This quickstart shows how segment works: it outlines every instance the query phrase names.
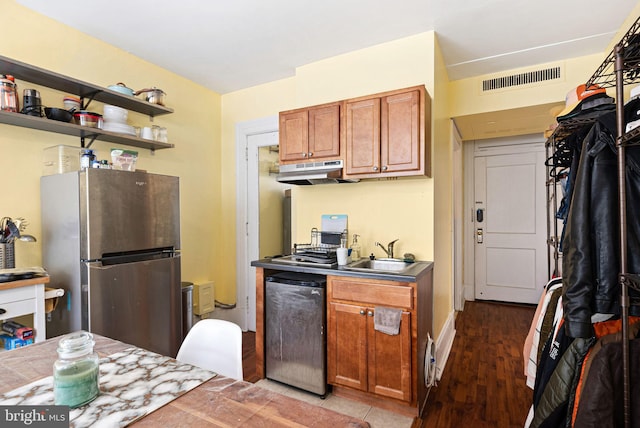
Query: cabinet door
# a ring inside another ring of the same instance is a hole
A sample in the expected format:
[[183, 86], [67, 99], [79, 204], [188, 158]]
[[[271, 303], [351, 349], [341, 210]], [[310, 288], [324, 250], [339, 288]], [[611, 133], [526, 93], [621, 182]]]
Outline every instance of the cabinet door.
[[308, 146], [308, 157], [311, 159], [333, 157], [339, 157], [340, 153], [340, 104], [309, 109], [308, 117], [309, 123]]
[[336, 303], [330, 303], [329, 310], [327, 343], [327, 380], [330, 384], [347, 386], [359, 390], [367, 391], [367, 323], [366, 308], [360, 306]]
[[[398, 335], [390, 335], [374, 330], [374, 316], [367, 316], [368, 322], [368, 390], [376, 394], [405, 401], [411, 401], [412, 356], [411, 351], [411, 313], [404, 311], [401, 318], [400, 331]], [[367, 311], [374, 311], [373, 308]]]
[[380, 98], [372, 98], [359, 101], [347, 102], [345, 107], [346, 123], [346, 164], [345, 171], [347, 175], [379, 173], [380, 165]]
[[279, 143], [280, 161], [306, 160], [308, 151], [308, 110], [296, 111], [280, 113], [279, 120]]
[[404, 93], [382, 97], [381, 128], [381, 172], [386, 173], [419, 170], [421, 165], [420, 157], [422, 156], [420, 145], [420, 95], [418, 89]]

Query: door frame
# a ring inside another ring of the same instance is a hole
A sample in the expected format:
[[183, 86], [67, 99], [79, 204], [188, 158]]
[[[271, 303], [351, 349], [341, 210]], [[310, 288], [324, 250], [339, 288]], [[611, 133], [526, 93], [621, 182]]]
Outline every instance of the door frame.
[[[249, 234], [249, 229], [259, 230], [259, 202], [257, 198], [250, 200], [249, 196], [250, 188], [258, 188], [258, 166], [257, 161], [249, 164], [252, 159], [249, 155], [249, 137], [253, 135], [276, 132], [278, 131], [278, 115], [237, 123], [236, 128], [236, 277], [236, 290], [240, 321], [240, 325], [244, 331], [248, 330], [255, 331], [255, 301], [251, 306], [249, 286], [255, 289], [255, 269], [250, 266], [250, 247], [259, 245], [259, 237], [254, 233]], [[255, 151], [258, 147], [250, 147]], [[250, 315], [251, 311], [254, 315], [252, 319]]]
[[463, 292], [464, 300], [475, 301], [475, 225], [474, 221], [475, 207], [474, 191], [475, 181], [474, 160], [476, 156], [481, 156], [505, 154], [515, 154], [541, 150], [545, 150], [544, 144], [546, 139], [540, 134], [521, 135], [479, 140], [467, 140], [464, 145], [464, 177], [463, 240], [464, 244], [463, 253], [464, 260], [463, 267]]
[[463, 261], [463, 251], [464, 247], [463, 243], [464, 229], [464, 184], [463, 180], [464, 174], [464, 160], [463, 141], [459, 131], [454, 121], [451, 121], [452, 159], [452, 173], [453, 177], [452, 196], [453, 231], [452, 264], [452, 269], [454, 305], [454, 311], [459, 311], [463, 310], [465, 301], [464, 292]]

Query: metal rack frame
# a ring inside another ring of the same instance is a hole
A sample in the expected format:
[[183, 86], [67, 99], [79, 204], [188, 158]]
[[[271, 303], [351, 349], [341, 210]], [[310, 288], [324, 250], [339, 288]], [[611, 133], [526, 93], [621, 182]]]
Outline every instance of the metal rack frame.
[[640, 82], [640, 18], [638, 18], [614, 48], [594, 74], [586, 83], [587, 88], [592, 84], [596, 84], [602, 87], [615, 87], [616, 91], [617, 159], [619, 202], [619, 222], [620, 258], [619, 277], [621, 292], [621, 307], [622, 329], [624, 424], [626, 428], [631, 427], [630, 361], [629, 356], [630, 352], [629, 339], [629, 286], [638, 289], [634, 282], [635, 275], [628, 272], [627, 249], [626, 180], [626, 146], [640, 144], [640, 131], [633, 130], [625, 136], [624, 111], [624, 85]]
[[[621, 297], [621, 315], [622, 325], [624, 424], [626, 428], [631, 428], [630, 360], [629, 331], [629, 287], [640, 292], [640, 275], [628, 272], [627, 249], [627, 225], [626, 204], [627, 200], [626, 189], [626, 156], [625, 147], [640, 145], [640, 127], [625, 134], [624, 113], [624, 86], [640, 82], [640, 16], [630, 28], [586, 83], [587, 88], [595, 84], [603, 88], [615, 88], [616, 92], [617, 164], [619, 198], [619, 232], [620, 254], [619, 278]], [[549, 149], [554, 150], [557, 143], [583, 127], [593, 124], [595, 117], [586, 119], [571, 119], [560, 124], [546, 142], [548, 160], [550, 158]], [[549, 270], [551, 265], [551, 250], [557, 270], [559, 253], [557, 238], [557, 229], [553, 229], [555, 235], [551, 235], [551, 222], [548, 217]], [[556, 165], [547, 165], [547, 203], [554, 203], [554, 212], [557, 212], [557, 196], [551, 171], [555, 169]], [[549, 190], [549, 182], [554, 184], [554, 193]]]

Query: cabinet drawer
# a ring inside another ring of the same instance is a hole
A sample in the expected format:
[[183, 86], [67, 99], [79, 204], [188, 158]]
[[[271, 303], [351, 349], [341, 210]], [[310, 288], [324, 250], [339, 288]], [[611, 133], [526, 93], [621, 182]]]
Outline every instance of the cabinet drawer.
[[344, 300], [372, 304], [385, 305], [413, 309], [413, 288], [407, 285], [402, 285], [402, 283], [384, 282], [368, 280], [348, 280], [332, 277], [331, 299]]
[[28, 299], [34, 299], [36, 296], [35, 287], [31, 286], [27, 286], [25, 287], [20, 287], [0, 290], [0, 308], [2, 304], [23, 300]]
[[8, 303], [0, 303], [0, 308], [7, 312], [0, 314], [0, 320], [10, 319], [16, 317], [27, 314], [34, 313], [36, 309], [35, 299], [27, 299], [25, 300], [15, 301]]

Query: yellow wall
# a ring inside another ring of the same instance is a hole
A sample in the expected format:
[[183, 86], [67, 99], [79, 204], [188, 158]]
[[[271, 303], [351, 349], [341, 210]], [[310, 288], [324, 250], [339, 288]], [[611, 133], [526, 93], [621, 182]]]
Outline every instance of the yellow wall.
[[[193, 282], [209, 280], [217, 281], [221, 268], [214, 263], [222, 247], [215, 242], [221, 233], [221, 174], [220, 170], [221, 134], [221, 96], [184, 78], [153, 65], [123, 51], [33, 12], [17, 4], [12, 0], [0, 0], [3, 16], [12, 18], [3, 20], [3, 40], [0, 55], [18, 60], [88, 82], [106, 86], [122, 81], [134, 89], [156, 86], [167, 92], [167, 105], [175, 110], [174, 114], [158, 117], [154, 123], [168, 128], [169, 142], [174, 143], [176, 148], [156, 151], [154, 155], [148, 150], [125, 147], [139, 151], [138, 168], [151, 172], [179, 176], [181, 189], [181, 217], [182, 277]], [[0, 180], [3, 184], [0, 212], [0, 216], [25, 217], [30, 223], [25, 232], [41, 238], [40, 189], [39, 185], [42, 168], [42, 152], [44, 148], [59, 144], [81, 146], [77, 138], [0, 124], [0, 144], [3, 167], [0, 172]], [[41, 241], [33, 244], [18, 242], [16, 246], [16, 265], [20, 267], [41, 265]], [[63, 93], [41, 88], [42, 101], [45, 105], [62, 107]], [[96, 149], [100, 158], [107, 158], [113, 144], [97, 142], [92, 147]], [[146, 126], [151, 123], [148, 117], [130, 112], [129, 123]], [[24, 89], [38, 87], [18, 80], [19, 94]], [[102, 113], [101, 104], [93, 103], [89, 109]]]
[[[567, 92], [578, 85], [587, 81], [604, 59], [604, 54], [598, 54], [519, 69], [510, 70], [497, 74], [479, 76], [450, 82], [449, 86], [450, 116], [455, 117], [494, 111], [522, 108], [564, 101]], [[502, 90], [495, 90], [488, 93], [482, 93], [481, 89], [483, 80], [498, 76], [516, 74], [560, 65], [563, 78], [557, 80], [509, 88]]]
[[451, 120], [448, 114], [449, 95], [447, 91], [448, 87], [448, 78], [439, 44], [436, 38], [434, 46], [435, 50], [435, 91], [433, 95], [433, 150], [434, 154], [433, 173], [435, 186], [434, 201], [434, 212], [435, 226], [433, 230], [435, 250], [435, 261], [434, 282], [438, 286], [434, 288], [434, 333], [437, 337], [453, 307], [454, 292], [453, 287], [453, 247], [454, 243], [453, 224], [453, 154], [451, 134]]
[[[289, 78], [224, 95], [222, 99], [222, 148], [220, 157], [222, 178], [220, 200], [216, 202], [222, 207], [221, 220], [220, 224], [224, 225], [216, 239], [225, 249], [219, 256], [222, 268], [218, 273], [220, 280], [216, 289], [216, 299], [226, 303], [236, 302], [236, 287], [247, 287], [247, 284], [236, 284], [236, 147], [236, 124], [270, 116], [276, 116], [279, 111], [288, 109], [295, 98], [295, 79]], [[253, 280], [249, 279], [253, 285]]]

